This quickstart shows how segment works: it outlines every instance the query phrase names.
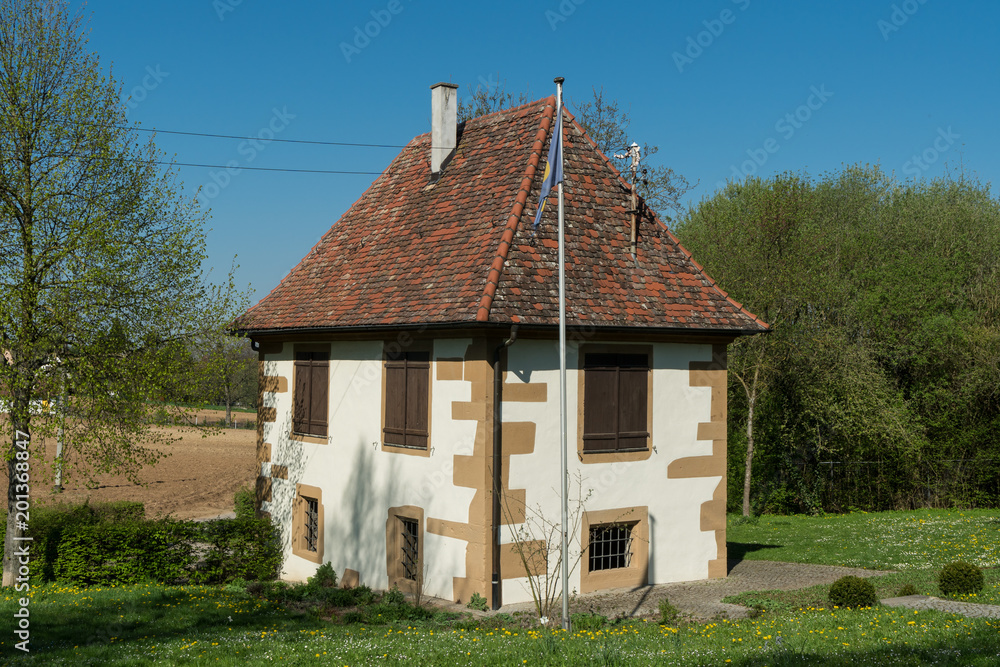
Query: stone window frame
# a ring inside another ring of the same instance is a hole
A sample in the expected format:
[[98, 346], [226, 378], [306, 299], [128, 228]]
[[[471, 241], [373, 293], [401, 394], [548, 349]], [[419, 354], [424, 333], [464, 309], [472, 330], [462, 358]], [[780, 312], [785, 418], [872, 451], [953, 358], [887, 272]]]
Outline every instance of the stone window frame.
[[[584, 511], [581, 528], [580, 541], [581, 546], [580, 593], [586, 593], [611, 588], [642, 586], [648, 583], [649, 554], [650, 550], [648, 506], [633, 506], [606, 510]], [[628, 567], [593, 571], [589, 571], [589, 552], [591, 527], [615, 524], [632, 524], [631, 534], [632, 546], [631, 562]]]
[[[388, 582], [387, 587], [391, 589], [394, 585], [402, 592], [415, 595], [422, 589], [426, 558], [425, 545], [425, 539], [426, 529], [423, 508], [415, 506], [402, 506], [388, 508], [386, 524], [386, 562]], [[417, 580], [408, 579], [405, 575], [405, 569], [403, 563], [403, 552], [402, 519], [414, 521], [418, 524], [417, 565]]]
[[[296, 484], [296, 494], [293, 501], [292, 516], [292, 551], [294, 555], [318, 564], [323, 564], [324, 544], [324, 511], [322, 499], [322, 491], [319, 487], [302, 484]], [[318, 525], [316, 550], [309, 550], [306, 535], [307, 512], [308, 504], [306, 499], [314, 499], [317, 503], [317, 521]]]

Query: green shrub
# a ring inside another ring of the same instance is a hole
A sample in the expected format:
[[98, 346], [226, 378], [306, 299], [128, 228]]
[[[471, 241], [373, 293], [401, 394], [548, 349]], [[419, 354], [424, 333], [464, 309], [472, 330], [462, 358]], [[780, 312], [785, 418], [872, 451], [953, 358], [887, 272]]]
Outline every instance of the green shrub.
[[873, 584], [866, 579], [854, 576], [846, 576], [839, 579], [832, 584], [829, 593], [829, 599], [832, 605], [839, 607], [859, 608], [874, 606], [877, 602], [876, 592]]
[[902, 597], [919, 594], [917, 590], [913, 584], [908, 583], [899, 590], [897, 594], [898, 597]]
[[54, 569], [56, 579], [82, 585], [132, 584], [147, 581], [174, 583], [184, 578], [193, 561], [192, 539], [196, 531], [190, 524], [170, 520], [95, 524], [75, 527], [72, 531], [64, 531], [58, 546], [58, 555]]
[[192, 576], [192, 580], [201, 583], [224, 583], [238, 577], [248, 580], [264, 581], [276, 578], [282, 562], [282, 550], [278, 532], [268, 518], [244, 518], [240, 519], [219, 519], [202, 524], [203, 539], [208, 542], [209, 548], [200, 566]]
[[475, 592], [467, 604], [467, 608], [482, 611], [486, 611], [488, 608], [488, 600], [482, 596], [477, 592]]
[[677, 620], [680, 612], [676, 607], [672, 605], [665, 596], [659, 603], [660, 621], [661, 624], [668, 624]]
[[391, 589], [385, 592], [382, 596], [380, 603], [384, 604], [397, 605], [405, 604], [405, 595], [394, 585]]
[[251, 518], [256, 518], [256, 498], [254, 489], [247, 486], [243, 486], [236, 491], [234, 498], [234, 508], [236, 519]]
[[309, 577], [307, 581], [307, 585], [316, 588], [336, 588], [338, 581], [337, 576], [330, 562], [325, 562], [316, 571], [313, 576]]
[[973, 593], [983, 589], [984, 585], [984, 575], [980, 568], [972, 564], [962, 561], [957, 561], [946, 564], [941, 571], [938, 578], [940, 590], [944, 595], [963, 594]]
[[606, 616], [593, 613], [578, 613], [571, 615], [571, 623], [573, 631], [593, 631], [601, 629], [607, 624], [608, 620]]

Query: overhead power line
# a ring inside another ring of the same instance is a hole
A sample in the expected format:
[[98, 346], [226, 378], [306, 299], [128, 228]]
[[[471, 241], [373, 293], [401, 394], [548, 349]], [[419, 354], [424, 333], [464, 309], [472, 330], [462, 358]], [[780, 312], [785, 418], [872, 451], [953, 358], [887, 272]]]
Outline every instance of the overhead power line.
[[269, 138], [265, 139], [258, 136], [246, 136], [195, 132], [124, 126], [119, 126], [123, 129], [131, 129], [144, 132], [214, 138], [233, 139], [253, 141], [279, 142], [284, 143], [320, 145], [355, 147], [390, 148], [405, 148], [407, 145], [346, 142]]
[[378, 171], [357, 171], [335, 170], [319, 170], [303, 169], [281, 168], [256, 167], [233, 165], [220, 165], [193, 163], [186, 163], [158, 160], [154, 163], [163, 165], [208, 168], [246, 170], [277, 172], [331, 174], [381, 175], [384, 172]]

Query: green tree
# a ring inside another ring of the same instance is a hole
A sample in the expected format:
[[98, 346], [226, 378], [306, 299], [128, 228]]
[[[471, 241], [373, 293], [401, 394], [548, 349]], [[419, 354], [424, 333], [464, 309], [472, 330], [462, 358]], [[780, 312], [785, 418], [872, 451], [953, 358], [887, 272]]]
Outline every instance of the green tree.
[[120, 85], [102, 72], [97, 56], [87, 50], [84, 20], [62, 0], [1, 0], [0, 5], [0, 249], [0, 343], [6, 362], [0, 364], [0, 385], [8, 418], [8, 507], [2, 584], [11, 586], [16, 570], [12, 553], [14, 539], [25, 533], [14, 512], [18, 496], [38, 497], [42, 472], [41, 438], [51, 436], [59, 420], [51, 418], [48, 400], [60, 395], [64, 381], [68, 386], [65, 419], [69, 448], [62, 463], [90, 475], [108, 472], [134, 475], [141, 466], [156, 461], [167, 435], [149, 427], [149, 406], [180, 391], [185, 378], [184, 351], [193, 335], [217, 328], [242, 306], [231, 282], [221, 287], [207, 286], [200, 269], [205, 253], [202, 217], [193, 199], [184, 199], [172, 171], [159, 166], [162, 157], [151, 140], [143, 142], [127, 122]]
[[[629, 180], [629, 158], [615, 158], [615, 154], [624, 155], [633, 140], [630, 131], [631, 120], [629, 111], [622, 109], [617, 101], [606, 98], [603, 89], [592, 88], [592, 97], [580, 103], [573, 102], [568, 106], [575, 110], [575, 118], [619, 171]], [[645, 142], [641, 144], [643, 158], [635, 185], [639, 196], [668, 223], [683, 210], [682, 198], [693, 187], [684, 177], [658, 161], [659, 147]], [[493, 84], [492, 80], [475, 86], [467, 99], [459, 98], [457, 118], [461, 121], [528, 103], [530, 98], [524, 93], [514, 94], [506, 91], [506, 81]]]
[[1000, 499], [996, 476], [1000, 454], [997, 352], [1000, 348], [997, 301], [1000, 260], [1000, 207], [986, 186], [961, 176], [908, 184], [899, 183], [876, 168], [855, 166], [815, 179], [793, 174], [734, 183], [692, 209], [677, 229], [682, 242], [731, 295], [774, 327], [771, 335], [735, 342], [731, 348], [731, 415], [740, 428], [731, 432], [730, 478], [743, 477], [743, 509], [749, 511], [751, 487], [761, 496], [782, 496], [791, 508], [886, 507], [986, 503]]

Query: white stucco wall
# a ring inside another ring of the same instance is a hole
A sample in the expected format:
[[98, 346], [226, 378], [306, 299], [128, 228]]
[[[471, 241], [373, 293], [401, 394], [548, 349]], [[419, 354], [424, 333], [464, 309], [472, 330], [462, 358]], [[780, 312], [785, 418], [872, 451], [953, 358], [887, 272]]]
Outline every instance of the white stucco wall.
[[[722, 477], [668, 479], [667, 466], [677, 458], [712, 455], [712, 441], [697, 440], [698, 423], [711, 421], [711, 388], [690, 386], [689, 362], [712, 360], [712, 345], [653, 343], [652, 373], [653, 377], [652, 453], [647, 460], [604, 464], [582, 463], [577, 456], [578, 350], [570, 345], [567, 363], [568, 446], [571, 499], [579, 497], [578, 474], [582, 476], [583, 496], [590, 494], [582, 508], [591, 511], [647, 505], [650, 535], [648, 580], [651, 584], [703, 579], [708, 576], [708, 561], [717, 557], [715, 533], [700, 530], [701, 503], [710, 500]], [[554, 341], [521, 340], [509, 348], [507, 385], [518, 383], [547, 383], [546, 402], [503, 402], [503, 422], [531, 421], [537, 425], [534, 453], [510, 457], [510, 489], [525, 489], [528, 508], [539, 508], [546, 521], [560, 521], [559, 386], [558, 353]], [[526, 579], [505, 579], [502, 592], [504, 604], [532, 600]], [[580, 530], [572, 537], [570, 589], [580, 591], [580, 570], [587, 563], [577, 559], [580, 553]], [[502, 530], [504, 543], [513, 541], [510, 528]], [[539, 526], [528, 521], [529, 530], [541, 538]], [[580, 503], [570, 500], [570, 514], [575, 513]]]
[[[359, 571], [360, 581], [376, 589], [387, 587], [385, 526], [388, 508], [409, 505], [423, 507], [425, 522], [429, 518], [466, 522], [474, 490], [453, 486], [454, 455], [472, 453], [476, 422], [452, 420], [452, 402], [471, 400], [471, 384], [463, 380], [438, 380], [438, 358], [463, 358], [470, 339], [436, 340], [432, 349], [430, 455], [426, 457], [386, 452], [381, 449], [382, 341], [335, 342], [330, 344], [329, 435], [327, 444], [304, 443], [289, 438], [292, 403], [292, 391], [264, 395], [264, 405], [277, 408], [277, 422], [264, 425], [264, 441], [273, 444], [272, 463], [289, 466], [288, 480], [273, 479], [272, 501], [264, 505], [278, 523], [287, 526], [297, 482], [321, 488], [324, 513], [324, 557], [340, 576], [348, 568]], [[465, 576], [466, 541], [431, 534], [424, 529], [424, 594], [452, 599], [453, 577]], [[313, 573], [318, 565], [292, 554], [290, 530], [284, 530], [285, 554], [283, 578], [302, 581]], [[267, 356], [265, 374], [285, 377], [292, 389], [293, 344], [287, 343], [280, 354]]]

